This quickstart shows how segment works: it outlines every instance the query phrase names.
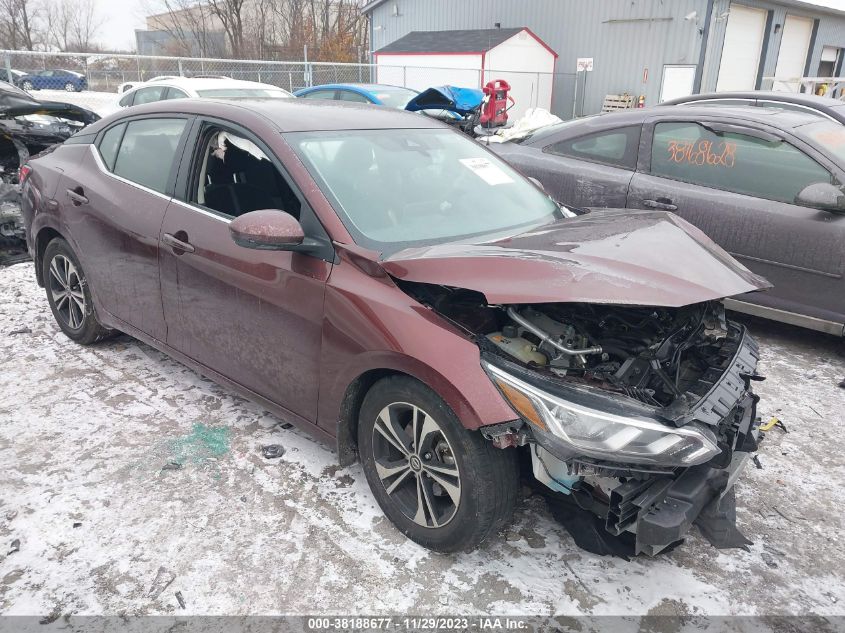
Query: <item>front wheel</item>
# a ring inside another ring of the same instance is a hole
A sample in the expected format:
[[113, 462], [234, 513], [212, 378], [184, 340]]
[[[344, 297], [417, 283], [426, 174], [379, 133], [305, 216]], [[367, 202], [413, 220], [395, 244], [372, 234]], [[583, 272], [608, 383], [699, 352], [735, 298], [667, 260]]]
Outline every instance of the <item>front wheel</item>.
[[47, 245], [42, 262], [42, 275], [49, 304], [54, 317], [62, 331], [72, 340], [83, 345], [88, 345], [114, 335], [114, 331], [103, 327], [96, 318], [90, 291], [85, 275], [74, 252], [64, 239], [56, 238]]
[[76, 86], [71, 82], [67, 82], [64, 87], [65, 91], [70, 92], [76, 92]]
[[510, 519], [516, 502], [518, 486], [518, 465], [515, 451], [496, 449], [477, 432], [471, 432], [463, 427], [450, 407], [428, 387], [409, 377], [396, 375], [377, 382], [366, 395], [361, 409], [358, 430], [359, 451], [365, 474], [373, 494], [387, 517], [410, 539], [434, 551], [451, 552], [471, 550]]
[[21, 85], [22, 89], [26, 91], [32, 91], [34, 88], [33, 84], [29, 81], [24, 81]]

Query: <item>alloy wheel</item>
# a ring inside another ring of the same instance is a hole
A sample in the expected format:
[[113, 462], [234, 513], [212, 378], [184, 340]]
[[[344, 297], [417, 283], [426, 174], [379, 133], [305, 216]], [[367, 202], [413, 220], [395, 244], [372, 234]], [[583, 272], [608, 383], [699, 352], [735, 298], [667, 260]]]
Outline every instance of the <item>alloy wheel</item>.
[[77, 91], [73, 83], [69, 82], [65, 84], [65, 91], [69, 92], [73, 92]]
[[85, 297], [79, 272], [71, 260], [63, 255], [57, 253], [50, 263], [49, 288], [50, 294], [57, 313], [66, 325], [73, 330], [80, 329], [83, 325], [85, 314]]
[[454, 517], [460, 503], [461, 489], [460, 471], [451, 445], [436, 420], [420, 408], [408, 403], [397, 402], [382, 408], [373, 427], [373, 453], [376, 471], [388, 495], [405, 516], [422, 527], [437, 528], [444, 526]]
[[33, 84], [28, 81], [24, 81], [22, 85], [22, 89], [26, 91], [31, 91], [33, 88]]

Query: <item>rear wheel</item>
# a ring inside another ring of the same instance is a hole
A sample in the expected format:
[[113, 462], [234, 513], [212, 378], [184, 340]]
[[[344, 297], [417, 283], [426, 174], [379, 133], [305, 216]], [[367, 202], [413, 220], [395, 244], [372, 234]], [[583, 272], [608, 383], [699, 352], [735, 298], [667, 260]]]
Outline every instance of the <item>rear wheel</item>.
[[24, 81], [21, 85], [22, 89], [26, 91], [32, 91], [34, 87], [32, 83], [29, 81]]
[[42, 263], [42, 275], [49, 304], [54, 317], [62, 331], [71, 339], [80, 344], [87, 345], [104, 339], [116, 333], [101, 325], [95, 316], [89, 287], [81, 266], [75, 254], [64, 239], [56, 238], [49, 243], [45, 251]]
[[65, 91], [70, 92], [75, 92], [76, 90], [76, 86], [71, 82], [67, 82], [64, 87]]
[[359, 450], [364, 470], [373, 494], [387, 517], [410, 539], [435, 551], [450, 552], [472, 549], [508, 520], [515, 505], [518, 486], [518, 469], [515, 451], [496, 449], [478, 433], [465, 430], [450, 407], [428, 387], [410, 377], [396, 376], [381, 380], [370, 389], [362, 405], [358, 429]]

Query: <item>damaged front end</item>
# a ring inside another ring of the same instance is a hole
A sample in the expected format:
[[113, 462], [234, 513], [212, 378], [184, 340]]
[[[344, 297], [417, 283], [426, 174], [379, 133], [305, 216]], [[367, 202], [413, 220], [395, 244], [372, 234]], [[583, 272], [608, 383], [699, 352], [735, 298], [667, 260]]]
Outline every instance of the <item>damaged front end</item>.
[[682, 538], [694, 522], [716, 547], [734, 547], [749, 543], [735, 527], [735, 506], [732, 485], [757, 445], [756, 397], [751, 388], [759, 356], [757, 344], [742, 325], [727, 320], [721, 302], [712, 300], [681, 307], [644, 307], [581, 303], [492, 305], [478, 292], [425, 284], [403, 284], [404, 288], [473, 336], [480, 348], [483, 368], [520, 418], [514, 422], [481, 428], [482, 433], [498, 447], [529, 446], [534, 477], [549, 488], [566, 495], [578, 506], [604, 519], [604, 530], [611, 535], [634, 534], [634, 553], [655, 554]]
[[23, 91], [7, 84], [0, 86], [0, 264], [11, 263], [26, 258], [25, 231], [20, 206], [20, 170], [31, 157], [44, 152], [67, 139], [78, 131], [101, 118], [96, 113], [72, 104], [57, 102], [42, 102], [35, 100]]

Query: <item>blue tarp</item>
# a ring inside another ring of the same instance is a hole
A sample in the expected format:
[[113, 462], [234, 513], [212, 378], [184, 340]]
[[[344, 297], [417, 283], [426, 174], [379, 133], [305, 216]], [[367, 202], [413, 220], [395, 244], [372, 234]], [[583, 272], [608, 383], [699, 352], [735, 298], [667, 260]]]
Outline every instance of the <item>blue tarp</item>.
[[473, 111], [481, 104], [483, 97], [483, 91], [479, 89], [457, 87], [453, 86], [440, 86], [426, 89], [408, 102], [405, 109], [411, 111], [431, 110], [436, 109], [450, 111], [465, 115]]

